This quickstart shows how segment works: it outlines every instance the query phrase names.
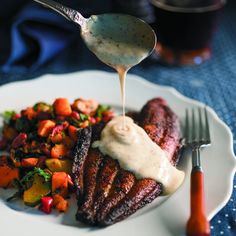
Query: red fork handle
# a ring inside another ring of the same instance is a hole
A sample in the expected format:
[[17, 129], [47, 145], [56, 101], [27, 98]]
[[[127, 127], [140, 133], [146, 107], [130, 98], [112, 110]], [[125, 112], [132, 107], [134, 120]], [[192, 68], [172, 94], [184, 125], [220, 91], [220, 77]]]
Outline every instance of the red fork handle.
[[206, 217], [205, 210], [205, 205], [204, 184], [204, 174], [201, 169], [197, 168], [192, 169], [191, 178], [191, 188], [190, 193], [191, 191], [190, 206], [190, 217], [187, 223], [187, 225], [186, 232], [187, 236], [210, 236], [210, 226], [209, 222]]

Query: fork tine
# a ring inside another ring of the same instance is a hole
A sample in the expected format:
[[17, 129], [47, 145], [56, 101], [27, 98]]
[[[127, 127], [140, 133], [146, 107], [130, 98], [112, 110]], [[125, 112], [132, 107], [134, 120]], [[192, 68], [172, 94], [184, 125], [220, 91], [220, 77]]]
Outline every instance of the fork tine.
[[192, 135], [191, 139], [192, 143], [194, 141], [196, 141], [197, 137], [197, 132], [196, 119], [194, 109], [192, 109], [192, 122], [191, 127]]
[[190, 141], [190, 131], [189, 116], [189, 112], [187, 108], [185, 111], [185, 133], [186, 143], [189, 143]]
[[210, 142], [211, 139], [210, 138], [209, 121], [208, 120], [207, 110], [205, 106], [204, 110], [205, 116], [205, 138], [207, 142]]
[[202, 110], [199, 106], [198, 110], [199, 116], [199, 137], [198, 137], [200, 141], [203, 141], [204, 140], [203, 127], [202, 113], [201, 110]]

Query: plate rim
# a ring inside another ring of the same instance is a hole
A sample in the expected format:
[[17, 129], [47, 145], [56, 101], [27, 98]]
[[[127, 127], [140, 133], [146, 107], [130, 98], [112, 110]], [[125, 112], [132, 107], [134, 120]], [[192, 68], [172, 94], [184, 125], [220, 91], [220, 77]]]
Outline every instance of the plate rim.
[[[131, 72], [126, 76], [130, 79], [149, 87], [160, 89], [169, 93], [177, 97], [182, 101], [199, 106], [206, 106], [208, 110], [214, 118], [225, 130], [230, 141], [230, 142], [227, 148], [229, 151], [230, 157], [232, 160], [232, 168], [228, 179], [230, 180], [228, 184], [229, 184], [229, 190], [220, 204], [208, 215], [208, 219], [211, 220], [226, 204], [229, 200], [233, 190], [233, 181], [236, 169], [236, 159], [233, 148], [233, 135], [230, 129], [224, 121], [220, 119], [214, 109], [201, 102], [194, 99], [186, 96], [181, 93], [175, 88], [171, 86], [163, 85], [159, 85], [153, 82], [149, 81], [142, 76], [140, 76]], [[56, 77], [68, 76], [69, 77], [76, 75], [87, 74], [87, 73], [92, 74], [90, 73], [96, 74], [100, 73], [105, 74], [115, 74], [115, 73], [99, 70], [84, 70], [80, 71], [66, 74], [46, 74], [36, 78], [28, 80], [24, 80], [11, 82], [0, 86], [0, 91], [5, 88], [17, 85], [40, 82], [40, 80], [49, 79], [53, 79]]]

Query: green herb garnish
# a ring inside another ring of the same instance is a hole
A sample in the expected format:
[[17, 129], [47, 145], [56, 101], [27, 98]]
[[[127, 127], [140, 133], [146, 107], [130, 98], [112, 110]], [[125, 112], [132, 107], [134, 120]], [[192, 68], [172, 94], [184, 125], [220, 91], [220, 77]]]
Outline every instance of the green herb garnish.
[[106, 111], [110, 110], [111, 107], [108, 105], [99, 105], [96, 112], [96, 116], [97, 116], [101, 118], [102, 118], [102, 113]]
[[80, 121], [84, 121], [88, 119], [88, 116], [82, 113], [79, 113], [80, 117]]
[[32, 171], [28, 172], [23, 178], [19, 180], [17, 179], [14, 180], [13, 185], [15, 187], [19, 190], [14, 194], [5, 200], [10, 201], [20, 198], [23, 194], [23, 192], [29, 188], [30, 183], [32, 183], [33, 178], [35, 174], [37, 174], [42, 177], [43, 177], [45, 182], [49, 182], [51, 179], [51, 175], [40, 168], [36, 168], [36, 166]]
[[44, 102], [38, 102], [40, 103], [36, 103], [33, 107], [33, 110], [37, 112], [37, 111], [46, 112], [52, 109], [52, 105], [48, 104]]
[[45, 182], [49, 182], [51, 179], [51, 175], [40, 168], [36, 168], [35, 166], [34, 170], [31, 171], [26, 174], [20, 181], [21, 185], [25, 185], [28, 182], [30, 182], [35, 174], [39, 174], [38, 175], [43, 177], [45, 181]]
[[16, 112], [14, 111], [5, 111], [4, 113], [0, 114], [1, 117], [3, 117], [5, 123], [9, 123], [9, 122], [12, 118], [12, 117], [16, 115]]

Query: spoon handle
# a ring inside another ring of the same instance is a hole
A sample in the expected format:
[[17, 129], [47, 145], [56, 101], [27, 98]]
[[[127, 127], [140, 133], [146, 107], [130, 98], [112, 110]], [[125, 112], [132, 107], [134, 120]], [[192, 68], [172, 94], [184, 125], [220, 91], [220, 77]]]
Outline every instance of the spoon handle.
[[57, 12], [63, 16], [67, 19], [74, 22], [78, 24], [82, 27], [85, 25], [86, 21], [86, 19], [77, 11], [68, 7], [64, 6], [63, 5], [52, 0], [34, 0], [34, 1], [39, 3], [46, 7], [50, 8]]

